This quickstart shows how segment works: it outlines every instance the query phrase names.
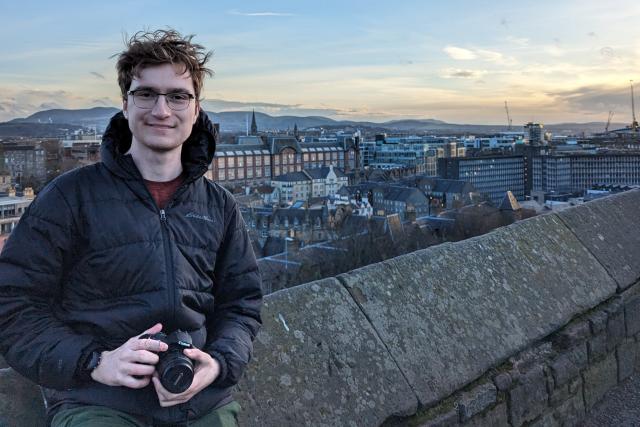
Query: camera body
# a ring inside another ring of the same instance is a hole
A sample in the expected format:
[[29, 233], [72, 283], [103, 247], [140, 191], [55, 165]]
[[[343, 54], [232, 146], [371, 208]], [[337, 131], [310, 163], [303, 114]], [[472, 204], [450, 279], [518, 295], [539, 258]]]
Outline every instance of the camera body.
[[156, 369], [159, 375], [161, 383], [166, 390], [172, 393], [177, 394], [184, 392], [191, 386], [194, 374], [194, 366], [192, 360], [182, 353], [184, 349], [193, 348], [192, 341], [189, 334], [181, 330], [177, 330], [168, 335], [161, 333], [140, 335], [139, 339], [150, 339], [160, 341], [165, 343], [169, 346], [167, 351], [158, 353], [159, 359]]

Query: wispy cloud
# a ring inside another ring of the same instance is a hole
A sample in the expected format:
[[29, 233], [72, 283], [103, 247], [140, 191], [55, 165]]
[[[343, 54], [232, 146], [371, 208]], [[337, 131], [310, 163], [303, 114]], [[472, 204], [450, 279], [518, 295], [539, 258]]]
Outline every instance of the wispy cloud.
[[487, 73], [483, 70], [456, 69], [446, 69], [443, 73], [443, 78], [461, 78], [465, 79], [478, 78]]
[[294, 13], [280, 12], [265, 11], [257, 12], [242, 12], [235, 9], [228, 11], [228, 14], [241, 16], [260, 17], [279, 17], [294, 16]]
[[264, 102], [257, 101], [255, 102], [231, 101], [219, 99], [203, 100], [202, 105], [205, 110], [211, 112], [244, 111], [248, 111], [254, 109], [272, 115], [287, 115], [310, 116], [318, 115], [331, 116], [343, 116], [352, 114], [358, 110], [351, 111], [334, 108], [325, 108], [321, 107], [307, 106], [300, 104], [284, 104]]
[[617, 116], [621, 118], [626, 114], [630, 113], [630, 88], [618, 86], [616, 87], [601, 85], [591, 85], [569, 90], [553, 92], [547, 94], [560, 102], [566, 103], [571, 108], [575, 110], [587, 113], [604, 113], [610, 110], [618, 113]]
[[468, 49], [452, 46], [446, 46], [443, 50], [447, 55], [454, 59], [459, 60], [469, 60], [476, 59], [477, 55], [472, 51]]
[[514, 65], [518, 62], [513, 57], [506, 57], [501, 53], [496, 51], [484, 49], [469, 49], [448, 45], [443, 50], [450, 58], [457, 60], [472, 60], [477, 59], [490, 62], [498, 63], [504, 65]]

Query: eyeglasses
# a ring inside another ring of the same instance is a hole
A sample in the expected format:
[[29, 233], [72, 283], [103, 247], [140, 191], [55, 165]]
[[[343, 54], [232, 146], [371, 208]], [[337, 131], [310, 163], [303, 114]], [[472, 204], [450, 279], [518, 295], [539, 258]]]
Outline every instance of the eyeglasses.
[[194, 95], [187, 93], [180, 92], [166, 93], [158, 93], [152, 90], [146, 89], [142, 89], [138, 90], [132, 90], [127, 93], [132, 96], [134, 105], [143, 109], [153, 109], [160, 95], [163, 95], [169, 108], [175, 111], [184, 110], [189, 107], [191, 99], [195, 99]]

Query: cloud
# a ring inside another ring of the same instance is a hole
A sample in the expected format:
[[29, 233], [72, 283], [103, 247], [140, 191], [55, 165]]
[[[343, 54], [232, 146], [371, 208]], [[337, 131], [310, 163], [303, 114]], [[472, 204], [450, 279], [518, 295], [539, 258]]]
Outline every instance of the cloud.
[[502, 53], [495, 51], [484, 49], [468, 49], [452, 46], [447, 46], [442, 50], [452, 58], [458, 60], [469, 60], [478, 59], [489, 62], [492, 62], [504, 65], [513, 65], [517, 64], [517, 60], [512, 57], [505, 57]]
[[444, 76], [446, 78], [474, 78], [478, 77], [481, 73], [472, 70], [454, 69], [449, 69], [451, 70], [446, 70]]
[[506, 39], [508, 42], [516, 45], [520, 47], [527, 47], [529, 44], [530, 39], [526, 38], [510, 36], [507, 36]]
[[596, 37], [596, 33], [592, 31], [586, 34], [590, 37]]
[[612, 58], [616, 57], [616, 53], [615, 53], [614, 49], [608, 46], [606, 46], [602, 48], [601, 47], [600, 52], [601, 56], [607, 58]]
[[341, 116], [350, 115], [356, 111], [343, 110], [334, 108], [322, 108], [306, 106], [299, 104], [284, 104], [264, 102], [253, 102], [231, 101], [216, 99], [202, 101], [202, 105], [205, 110], [211, 112], [248, 111], [255, 109], [267, 114], [280, 116], [285, 115], [310, 116], [322, 115], [323, 116]]
[[268, 11], [260, 12], [241, 12], [235, 9], [228, 11], [229, 14], [234, 15], [242, 16], [257, 17], [270, 17], [274, 16], [278, 17], [295, 16], [291, 13], [281, 12], [272, 12]]
[[571, 109], [586, 113], [605, 113], [608, 111], [620, 112], [616, 116], [623, 117], [626, 115], [630, 116], [630, 87], [615, 87], [600, 85], [591, 85], [569, 90], [546, 93], [558, 102], [566, 103]]
[[105, 76], [97, 72], [93, 71], [91, 71], [90, 74], [100, 79], [105, 80]]
[[543, 49], [546, 53], [552, 56], [557, 57], [561, 57], [565, 55], [565, 51], [563, 49], [556, 45], [548, 45], [543, 48]]
[[473, 51], [466, 49], [453, 46], [447, 46], [442, 50], [452, 58], [458, 60], [469, 60], [476, 59], [477, 55]]

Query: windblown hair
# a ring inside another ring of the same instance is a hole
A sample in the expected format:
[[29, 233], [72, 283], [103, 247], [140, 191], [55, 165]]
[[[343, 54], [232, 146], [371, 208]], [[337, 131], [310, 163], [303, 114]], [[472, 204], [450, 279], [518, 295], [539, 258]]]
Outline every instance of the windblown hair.
[[194, 35], [183, 36], [172, 28], [167, 30], [145, 31], [136, 32], [126, 43], [127, 49], [118, 55], [116, 67], [118, 75], [118, 82], [123, 98], [127, 99], [127, 93], [134, 77], [139, 77], [141, 71], [146, 67], [165, 64], [175, 64], [184, 67], [184, 71], [189, 73], [193, 81], [196, 99], [199, 100], [204, 81], [205, 75], [212, 76], [214, 72], [204, 66], [211, 56], [212, 51], [206, 52], [204, 46], [190, 42]]

